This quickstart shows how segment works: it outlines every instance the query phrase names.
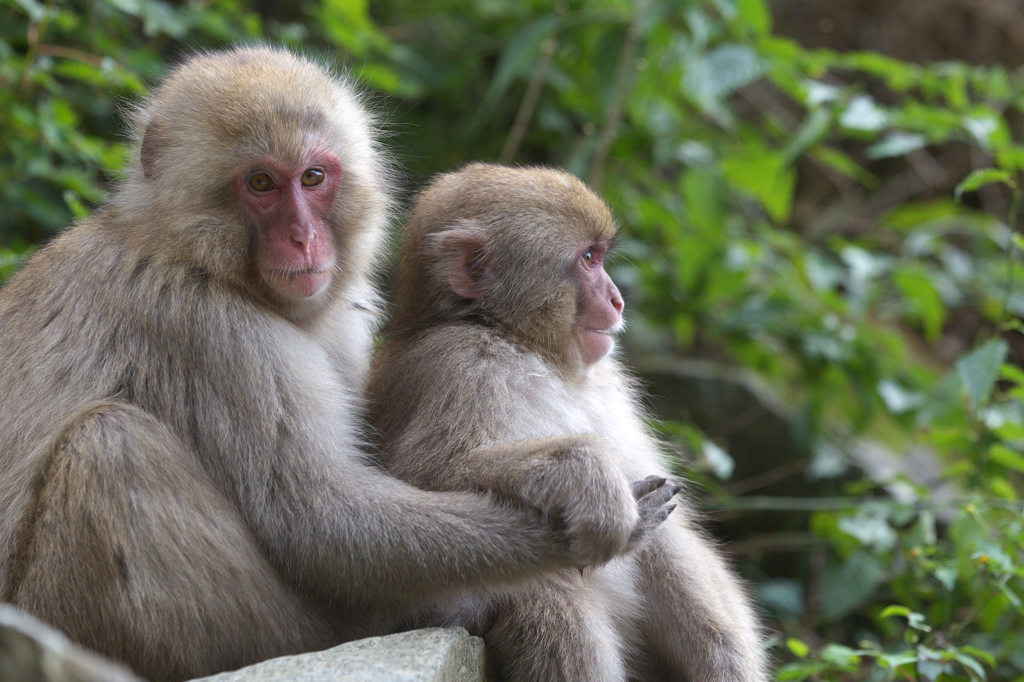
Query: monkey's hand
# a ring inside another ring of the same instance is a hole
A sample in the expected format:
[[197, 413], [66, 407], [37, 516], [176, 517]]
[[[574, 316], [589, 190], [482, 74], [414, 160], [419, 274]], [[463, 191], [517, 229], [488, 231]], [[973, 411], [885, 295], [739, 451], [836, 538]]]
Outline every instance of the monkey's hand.
[[668, 481], [664, 477], [653, 475], [631, 484], [633, 494], [637, 501], [640, 517], [639, 521], [628, 543], [628, 550], [631, 551], [640, 546], [650, 535], [657, 528], [664, 522], [676, 507], [676, 504], [670, 504], [671, 499], [682, 490], [682, 486]]
[[[638, 501], [635, 490], [601, 441], [592, 435], [569, 435], [514, 442], [479, 450], [465, 455], [464, 464], [469, 465], [464, 477], [513, 501], [539, 510], [568, 537], [569, 554], [573, 565], [589, 566], [603, 563], [624, 551], [639, 527], [658, 524], [654, 519], [660, 512], [654, 499]], [[641, 495], [660, 497], [653, 488]]]

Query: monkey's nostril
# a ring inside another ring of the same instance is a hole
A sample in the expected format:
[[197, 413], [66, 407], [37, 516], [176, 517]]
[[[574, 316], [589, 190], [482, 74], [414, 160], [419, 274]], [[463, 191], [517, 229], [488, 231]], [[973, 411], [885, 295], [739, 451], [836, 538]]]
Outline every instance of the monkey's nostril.
[[305, 251], [308, 251], [312, 244], [317, 239], [315, 230], [296, 228], [289, 235], [290, 240], [297, 246], [301, 248]]

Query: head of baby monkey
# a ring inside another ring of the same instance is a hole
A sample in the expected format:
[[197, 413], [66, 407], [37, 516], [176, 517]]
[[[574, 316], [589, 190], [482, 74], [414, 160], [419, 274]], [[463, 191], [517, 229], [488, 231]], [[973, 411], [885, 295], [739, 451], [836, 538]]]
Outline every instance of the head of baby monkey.
[[608, 357], [622, 323], [623, 299], [603, 266], [618, 229], [605, 203], [578, 178], [559, 170], [535, 167], [516, 168], [478, 163], [439, 177], [420, 194], [409, 222], [400, 260], [395, 327], [422, 325], [425, 320], [440, 322], [474, 318], [500, 327], [504, 332], [570, 374]]

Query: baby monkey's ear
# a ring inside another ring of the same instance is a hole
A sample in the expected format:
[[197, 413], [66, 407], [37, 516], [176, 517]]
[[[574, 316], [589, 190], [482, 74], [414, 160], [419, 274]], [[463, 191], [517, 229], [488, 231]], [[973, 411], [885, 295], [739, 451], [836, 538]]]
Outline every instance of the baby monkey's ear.
[[477, 299], [484, 294], [484, 280], [489, 262], [488, 245], [482, 227], [472, 221], [461, 221], [457, 224], [432, 236], [432, 248], [436, 256], [433, 260], [441, 268], [451, 290], [459, 297], [469, 299]]

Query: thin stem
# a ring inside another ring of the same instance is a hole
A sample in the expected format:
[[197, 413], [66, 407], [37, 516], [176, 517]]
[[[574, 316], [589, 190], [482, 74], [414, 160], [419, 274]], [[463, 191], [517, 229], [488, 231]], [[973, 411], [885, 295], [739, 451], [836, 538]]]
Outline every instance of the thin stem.
[[1024, 188], [1017, 186], [1013, 188], [1013, 199], [1010, 206], [1008, 243], [1006, 249], [1007, 273], [1007, 284], [1002, 303], [1002, 308], [999, 320], [999, 328], [1003, 330], [1009, 317], [1009, 310], [1010, 300], [1015, 289], [1014, 273], [1016, 260], [1014, 256], [1018, 249], [1014, 237], [1018, 232], [1018, 220]]
[[27, 87], [32, 67], [36, 60], [39, 43], [46, 31], [51, 17], [54, 0], [48, 0], [41, 18], [38, 23], [30, 21], [27, 30], [27, 48], [20, 80], [18, 86], [18, 91], [23, 93]]
[[591, 165], [588, 181], [592, 187], [599, 188], [610, 147], [616, 136], [623, 111], [624, 102], [632, 83], [632, 77], [635, 70], [635, 56], [641, 33], [640, 26], [642, 20], [646, 15], [650, 2], [643, 2], [638, 8], [628, 29], [626, 39], [620, 54], [612, 96]]
[[534, 113], [550, 67], [558, 46], [557, 34], [544, 40], [541, 46], [541, 53], [516, 115], [513, 125], [499, 155], [500, 164], [508, 164], [514, 158], [525, 135], [530, 121]]

